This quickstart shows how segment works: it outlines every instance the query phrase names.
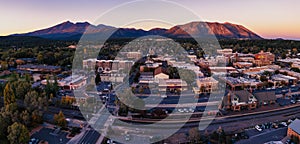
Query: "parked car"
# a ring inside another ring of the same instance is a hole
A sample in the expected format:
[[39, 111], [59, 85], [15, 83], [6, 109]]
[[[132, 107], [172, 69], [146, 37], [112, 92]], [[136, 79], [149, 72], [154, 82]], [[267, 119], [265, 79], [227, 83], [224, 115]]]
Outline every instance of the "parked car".
[[273, 123], [272, 127], [276, 129], [278, 128], [278, 125], [275, 123]]
[[128, 134], [125, 135], [125, 140], [128, 141], [130, 140], [130, 135]]
[[294, 100], [289, 101], [293, 104], [295, 104], [297, 102]]
[[163, 94], [165, 95], [161, 95], [162, 98], [167, 98], [167, 95]]
[[241, 132], [243, 133], [240, 133], [240, 138], [243, 139], [249, 139], [249, 137], [245, 132]]
[[182, 109], [178, 109], [178, 112], [183, 113], [185, 111]]
[[282, 122], [280, 123], [286, 127], [288, 126], [286, 122]]
[[189, 108], [189, 112], [194, 112], [194, 108]]
[[188, 113], [190, 111], [186, 108], [184, 108], [184, 112]]
[[256, 124], [255, 129], [260, 132], [262, 131], [262, 128], [258, 125], [257, 126]]

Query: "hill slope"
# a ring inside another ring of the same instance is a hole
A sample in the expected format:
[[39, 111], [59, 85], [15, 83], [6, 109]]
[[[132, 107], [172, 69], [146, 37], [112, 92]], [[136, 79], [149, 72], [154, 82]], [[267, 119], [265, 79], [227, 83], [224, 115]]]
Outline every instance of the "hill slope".
[[12, 36], [35, 36], [49, 39], [66, 40], [75, 40], [79, 39], [83, 34], [90, 35], [95, 35], [99, 34], [104, 35], [110, 35], [114, 38], [135, 38], [143, 36], [152, 35], [157, 35], [170, 37], [177, 38], [190, 38], [191, 36], [196, 37], [206, 37], [215, 36], [220, 39], [262, 39], [261, 37], [243, 26], [229, 23], [205, 22], [193, 22], [182, 25], [175, 26], [169, 29], [156, 28], [146, 31], [141, 29], [127, 28], [116, 28], [111, 26], [101, 25], [96, 26], [86, 22], [80, 23], [74, 23], [67, 21], [49, 28], [44, 29], [22, 34], [15, 34]]

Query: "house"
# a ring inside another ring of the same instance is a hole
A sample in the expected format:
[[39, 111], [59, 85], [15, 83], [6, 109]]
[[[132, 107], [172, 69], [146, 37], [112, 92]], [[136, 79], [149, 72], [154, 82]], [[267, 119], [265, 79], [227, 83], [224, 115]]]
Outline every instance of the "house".
[[155, 74], [154, 78], [156, 82], [159, 82], [160, 79], [169, 79], [169, 75], [162, 72], [161, 72], [157, 74]]
[[36, 82], [41, 80], [42, 76], [41, 74], [33, 74], [32, 77], [33, 77], [33, 81]]
[[11, 72], [7, 70], [4, 71], [0, 73], [0, 77], [6, 76], [11, 74]]
[[275, 104], [277, 97], [276, 99], [275, 91], [266, 91], [262, 92], [256, 92], [252, 94], [257, 98], [258, 102], [258, 105], [264, 105], [271, 104]]
[[162, 72], [160, 73], [155, 75], [154, 78], [157, 79], [169, 79], [169, 75]]
[[256, 97], [249, 92], [245, 90], [240, 90], [242, 91], [232, 91], [228, 93], [227, 94], [223, 100], [223, 107], [228, 110], [236, 111], [240, 111], [244, 109], [246, 109], [251, 110], [256, 108], [257, 106], [257, 101]]
[[287, 135], [292, 138], [294, 137], [295, 138], [300, 139], [300, 120], [298, 119], [297, 119], [293, 121], [288, 127]]

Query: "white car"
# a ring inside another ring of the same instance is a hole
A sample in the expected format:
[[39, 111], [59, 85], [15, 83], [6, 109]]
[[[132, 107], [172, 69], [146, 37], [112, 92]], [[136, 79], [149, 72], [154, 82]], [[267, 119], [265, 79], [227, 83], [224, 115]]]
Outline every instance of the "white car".
[[190, 111], [186, 108], [184, 108], [184, 112], [188, 113]]
[[291, 103], [294, 104], [297, 102], [295, 100], [291, 100]]
[[126, 135], [125, 136], [125, 140], [128, 141], [130, 140], [130, 135], [128, 134]]
[[185, 111], [182, 109], [178, 109], [178, 112], [183, 113]]
[[257, 131], [261, 132], [262, 130], [259, 125], [256, 125], [255, 128]]
[[288, 126], [286, 122], [281, 122], [282, 125], [286, 127]]
[[167, 95], [161, 95], [162, 98], [167, 98]]
[[194, 108], [189, 108], [189, 112], [194, 112]]

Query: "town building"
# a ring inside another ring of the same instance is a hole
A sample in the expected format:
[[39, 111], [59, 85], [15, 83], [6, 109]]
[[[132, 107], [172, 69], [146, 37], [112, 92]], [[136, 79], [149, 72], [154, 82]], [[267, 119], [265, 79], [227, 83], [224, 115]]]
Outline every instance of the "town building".
[[273, 75], [271, 78], [275, 86], [277, 84], [275, 83], [280, 83], [284, 82], [286, 84], [296, 84], [297, 82], [297, 78], [291, 76], [287, 76], [282, 74], [275, 74], [277, 75]]
[[217, 52], [217, 54], [223, 55], [232, 54], [233, 50], [231, 49], [218, 49]]
[[300, 120], [298, 119], [297, 119], [293, 121], [288, 127], [287, 135], [292, 138], [293, 137], [298, 138], [296, 139], [300, 139]]
[[124, 78], [126, 77], [126, 74], [117, 73], [110, 71], [106, 71], [108, 72], [104, 72], [100, 74], [101, 81], [104, 82], [109, 82], [120, 83], [124, 82]]
[[23, 71], [27, 71], [35, 73], [57, 73], [61, 72], [61, 67], [59, 66], [43, 65], [25, 64], [27, 65], [20, 65], [16, 68], [19, 70]]
[[125, 52], [127, 58], [129, 59], [133, 59], [138, 60], [142, 57], [142, 53], [138, 51], [139, 52]]
[[257, 98], [258, 102], [258, 106], [268, 105], [271, 104], [275, 104], [276, 102], [276, 98], [277, 100], [275, 93], [275, 91], [265, 91], [261, 92], [253, 92], [253, 95]]
[[257, 98], [249, 92], [245, 90], [240, 90], [242, 91], [231, 91], [227, 94], [223, 100], [223, 106], [226, 110], [239, 111], [243, 110], [244, 109], [248, 110], [255, 109], [257, 106]]
[[[78, 75], [71, 75], [73, 76], [69, 76], [61, 80], [58, 80], [57, 82], [59, 87], [60, 87], [65, 90], [74, 90], [79, 88], [85, 85], [86, 85], [86, 77]], [[47, 81], [46, 79], [41, 81], [41, 84], [46, 85], [47, 85]], [[56, 81], [52, 80], [49, 80], [49, 83], [53, 83]]]
[[156, 73], [154, 76], [155, 81], [158, 82], [159, 82], [160, 79], [165, 79], [163, 80], [169, 79], [169, 75], [162, 72], [158, 72], [160, 73]]
[[203, 78], [198, 78], [196, 81], [197, 87], [194, 87], [193, 90], [195, 94], [210, 93], [213, 91], [218, 89], [218, 81], [216, 80], [212, 77], [205, 77]]
[[262, 83], [261, 81], [254, 79], [252, 79], [241, 77], [236, 78], [232, 77], [227, 77], [225, 78], [220, 78], [223, 80], [230, 86], [231, 90], [235, 90], [237, 88], [242, 88], [240, 89], [249, 88], [255, 88], [259, 87]]
[[299, 81], [300, 79], [300, 73], [299, 73], [292, 71], [283, 69], [278, 71], [281, 73], [287, 73], [288, 76], [294, 77], [298, 79]]
[[233, 67], [209, 67], [209, 69], [210, 69], [212, 73], [219, 73], [222, 72], [220, 73], [224, 72], [227, 73], [236, 71], [237, 70]]
[[262, 51], [254, 55], [255, 57], [255, 64], [258, 66], [263, 66], [272, 64], [275, 60], [275, 55], [269, 52], [264, 52]]
[[134, 61], [124, 60], [104, 60], [90, 59], [86, 59], [88, 60], [83, 60], [83, 68], [86, 69], [90, 68], [91, 69], [95, 69], [96, 65], [98, 68], [98, 70], [99, 72], [104, 71], [116, 70], [127, 69], [131, 69], [134, 63]]
[[251, 68], [249, 67], [253, 66], [253, 63], [247, 62], [235, 62], [234, 64], [233, 62], [233, 66], [240, 68]]
[[180, 79], [171, 79], [163, 80], [165, 79], [160, 79], [158, 85], [159, 91], [165, 92], [166, 91], [186, 91], [188, 88], [188, 86], [186, 82]]
[[64, 89], [67, 90], [74, 90], [79, 88], [85, 85], [86, 85], [86, 77], [78, 75], [73, 75], [71, 76], [65, 78], [65, 79], [58, 81], [58, 85]]

